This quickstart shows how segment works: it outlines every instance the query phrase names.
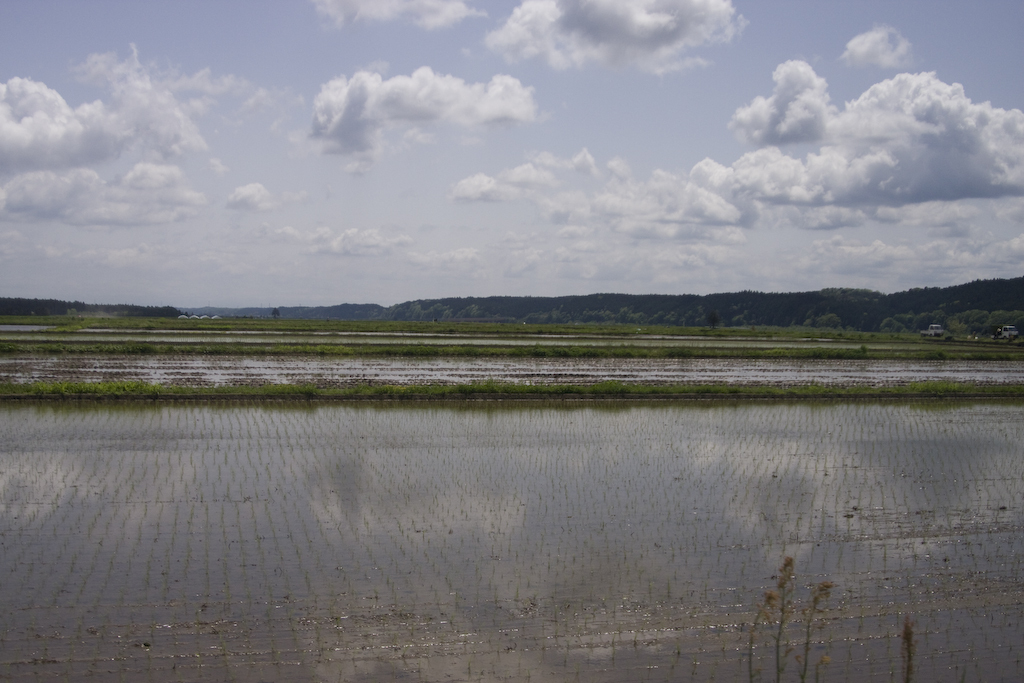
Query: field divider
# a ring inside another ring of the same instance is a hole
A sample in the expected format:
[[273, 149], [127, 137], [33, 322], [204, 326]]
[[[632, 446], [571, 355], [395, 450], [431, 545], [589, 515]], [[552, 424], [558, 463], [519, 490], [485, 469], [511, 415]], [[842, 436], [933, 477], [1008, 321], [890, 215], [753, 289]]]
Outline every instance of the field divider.
[[314, 385], [277, 384], [254, 387], [191, 387], [167, 386], [136, 381], [119, 382], [42, 382], [21, 384], [9, 383], [0, 384], [0, 402], [51, 401], [182, 402], [356, 402], [374, 401], [399, 402], [442, 401], [446, 402], [543, 401], [723, 401], [780, 400], [814, 401], [827, 400], [983, 400], [1024, 398], [1024, 384], [986, 386], [942, 381], [922, 382], [890, 387], [854, 387], [811, 385], [791, 387], [727, 384], [695, 385], [646, 385], [608, 381], [587, 385], [529, 385], [488, 381], [463, 384], [361, 386], [346, 388], [321, 388]]

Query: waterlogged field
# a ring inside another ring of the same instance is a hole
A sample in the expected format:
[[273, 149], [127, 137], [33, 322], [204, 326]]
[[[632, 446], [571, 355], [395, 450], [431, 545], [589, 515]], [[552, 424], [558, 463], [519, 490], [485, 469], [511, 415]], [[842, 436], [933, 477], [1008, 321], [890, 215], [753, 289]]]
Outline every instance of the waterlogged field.
[[585, 385], [608, 381], [649, 385], [693, 385], [716, 384], [779, 387], [798, 387], [812, 384], [831, 387], [882, 387], [905, 386], [915, 382], [942, 381], [987, 386], [1024, 384], [1024, 363], [1011, 361], [825, 360], [714, 358], [705, 359], [599, 358], [552, 359], [522, 358], [354, 358], [206, 356], [128, 356], [77, 355], [48, 357], [0, 356], [0, 383], [139, 381], [167, 386], [201, 387], [260, 386], [272, 384], [312, 385], [321, 388], [393, 385], [452, 385], [489, 381], [533, 385]]
[[[1024, 411], [1021, 403], [606, 405], [550, 404], [246, 406], [242, 405], [0, 405], [0, 680], [299, 681], [611, 681], [748, 680], [749, 624], [784, 555], [795, 557], [799, 601], [810, 584], [830, 580], [836, 585], [812, 634], [811, 658], [833, 660], [823, 672], [827, 681], [888, 681], [900, 678], [900, 631], [905, 614], [915, 621], [918, 681], [1016, 681], [1024, 678], [1024, 505]], [[774, 681], [773, 650], [765, 630], [754, 637], [754, 665]], [[803, 652], [804, 625], [796, 623], [789, 634]], [[797, 664], [791, 660], [784, 679], [797, 680]]]

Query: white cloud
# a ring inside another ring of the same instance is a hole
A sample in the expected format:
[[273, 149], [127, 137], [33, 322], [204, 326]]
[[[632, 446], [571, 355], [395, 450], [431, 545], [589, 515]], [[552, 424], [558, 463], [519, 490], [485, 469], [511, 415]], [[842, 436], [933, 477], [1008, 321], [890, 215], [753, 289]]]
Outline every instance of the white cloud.
[[874, 213], [874, 218], [879, 221], [904, 225], [924, 227], [945, 227], [952, 228], [968, 226], [980, 213], [976, 207], [960, 202], [944, 202], [936, 201], [899, 207], [881, 206]]
[[[244, 79], [229, 74], [222, 76], [215, 77], [210, 68], [206, 67], [191, 75], [172, 73], [163, 78], [158, 79], [162, 85], [172, 92], [187, 91], [193, 91], [212, 96], [217, 96], [229, 93], [240, 94], [252, 89], [252, 85]], [[137, 53], [133, 50], [134, 55], [137, 67]]]
[[100, 101], [84, 104], [72, 109], [59, 94], [42, 83], [22, 78], [12, 78], [5, 84], [0, 84], [0, 174], [46, 168], [66, 168], [104, 160], [117, 156], [131, 138], [131, 131], [125, 129], [115, 115]]
[[462, 202], [481, 201], [491, 202], [506, 201], [518, 198], [522, 195], [518, 188], [501, 185], [497, 179], [482, 173], [478, 173], [458, 181], [451, 189], [449, 195], [453, 200]]
[[[786, 155], [773, 146], [745, 154], [728, 169], [719, 166], [719, 187], [728, 187], [744, 198], [773, 203], [857, 206], [898, 206], [933, 201], [1024, 195], [1024, 113], [1017, 109], [1007, 110], [969, 100], [960, 85], [943, 83], [933, 73], [901, 74], [872, 86], [857, 99], [847, 103], [842, 111], [826, 106], [827, 94], [807, 64], [787, 62], [785, 72], [803, 73], [800, 81], [806, 85], [792, 102], [804, 101], [792, 116], [784, 98], [758, 98], [752, 105], [739, 109], [733, 120], [734, 126], [745, 138], [766, 144], [788, 142], [820, 142], [822, 146], [801, 160]], [[784, 125], [787, 120], [806, 123], [791, 129]], [[789, 130], [803, 130], [802, 134], [789, 136]]]
[[771, 97], [758, 96], [748, 105], [737, 110], [729, 125], [742, 140], [756, 144], [781, 144], [817, 141], [824, 137], [827, 120], [835, 114], [835, 108], [830, 103], [826, 81], [815, 73], [810, 65], [802, 61], [794, 60], [778, 65], [773, 74], [775, 88]]
[[248, 211], [268, 211], [276, 208], [279, 204], [268, 190], [260, 183], [252, 183], [236, 188], [229, 196], [226, 203], [229, 208]]
[[742, 217], [741, 211], [718, 194], [694, 183], [687, 177], [683, 177], [661, 170], [655, 170], [646, 182], [614, 179], [592, 198], [592, 214], [611, 224], [617, 230], [639, 237], [715, 237], [716, 241], [729, 233], [728, 239], [735, 239], [734, 233], [699, 229], [698, 226], [726, 226], [738, 223]]
[[448, 272], [452, 271], [465, 272], [473, 272], [483, 265], [479, 250], [471, 247], [464, 247], [445, 252], [433, 251], [424, 253], [414, 252], [409, 254], [409, 258], [412, 263], [426, 268]]
[[219, 176], [225, 175], [230, 169], [218, 158], [210, 158], [207, 165], [208, 169]]
[[530, 161], [538, 167], [553, 169], [571, 169], [580, 173], [597, 176], [599, 172], [594, 158], [585, 146], [577, 154], [570, 158], [564, 158], [558, 157], [548, 152], [537, 152], [529, 155]]
[[0, 218], [7, 220], [56, 221], [74, 225], [116, 226], [166, 223], [193, 216], [206, 201], [203, 195], [190, 188], [181, 170], [177, 166], [140, 162], [122, 177], [110, 183], [106, 182], [92, 169], [75, 169], [59, 174], [52, 171], [35, 171], [16, 176], [2, 187], [6, 200], [0, 212]]
[[301, 231], [291, 226], [272, 230], [271, 234], [289, 241], [296, 241], [307, 244], [311, 253], [331, 254], [349, 256], [376, 256], [385, 255], [413, 243], [412, 238], [403, 234], [389, 235], [379, 229], [361, 229], [350, 228], [337, 233], [329, 228], [322, 226], [310, 231]]
[[849, 66], [875, 66], [883, 68], [904, 68], [910, 66], [912, 59], [910, 42], [891, 26], [879, 25], [867, 32], [857, 35], [847, 43], [846, 49], [841, 57]]
[[450, 26], [468, 17], [477, 16], [486, 16], [485, 12], [473, 8], [463, 0], [313, 0], [318, 12], [331, 19], [339, 26], [358, 20], [368, 20], [385, 21], [403, 18], [409, 19], [423, 28], [432, 29]]
[[[814, 254], [782, 259], [789, 265], [763, 267], [773, 277], [786, 268], [849, 275], [855, 272], [826, 259], [853, 263], [876, 275], [888, 268], [918, 269], [931, 262], [966, 279], [983, 274], [986, 258], [1006, 272], [1007, 254], [1015, 254], [1020, 242], [997, 244], [975, 225], [990, 214], [1000, 220], [1024, 220], [1024, 130], [1024, 113], [968, 100], [961, 86], [943, 83], [933, 73], [902, 74], [876, 84], [841, 109], [830, 105], [826, 83], [804, 62], [787, 62], [775, 70], [775, 94], [739, 111], [733, 121], [738, 134], [765, 146], [747, 153], [728, 166], [706, 158], [687, 172], [653, 171], [646, 179], [636, 178], [625, 159], [615, 157], [603, 165], [607, 172], [597, 175], [597, 163], [585, 149], [570, 160], [543, 151], [529, 154], [529, 163], [495, 173], [476, 173], [454, 184], [449, 195], [459, 202], [529, 200], [555, 229], [519, 249], [505, 248], [519, 255], [504, 266], [507, 273], [535, 272], [558, 277], [674, 281], [679, 269], [702, 272], [739, 255], [751, 228], [884, 231], [887, 225], [926, 229], [929, 241], [923, 244], [837, 238], [815, 242]], [[801, 158], [788, 155], [772, 142], [817, 143], [817, 148]], [[544, 239], [560, 240], [545, 251]], [[996, 200], [985, 212], [983, 201]], [[636, 262], [621, 260], [625, 252]]]
[[[149, 69], [141, 65], [133, 45], [132, 55], [123, 61], [118, 61], [114, 53], [92, 54], [75, 70], [84, 81], [103, 85], [110, 90], [116, 118], [133, 138], [161, 157], [175, 155], [194, 150], [205, 150], [207, 146], [185, 106], [176, 99], [171, 84], [152, 78]], [[183, 89], [194, 88], [193, 84], [179, 86]]]
[[367, 166], [380, 151], [382, 131], [391, 126], [407, 125], [419, 127], [432, 123], [443, 122], [468, 127], [472, 126], [529, 122], [536, 118], [536, 109], [532, 88], [524, 87], [519, 80], [507, 75], [496, 75], [487, 83], [468, 84], [461, 79], [450, 75], [435, 74], [429, 67], [421, 67], [408, 76], [397, 76], [386, 80], [379, 74], [366, 71], [358, 71], [350, 79], [343, 76], [324, 84], [315, 99], [311, 136], [322, 141], [326, 152], [357, 156]]
[[[739, 232], [731, 227], [743, 219], [743, 212], [724, 198], [721, 194], [690, 179], [660, 170], [655, 170], [647, 181], [635, 181], [626, 162], [618, 157], [607, 164], [613, 175], [602, 189], [590, 194], [580, 191], [551, 192], [560, 184], [553, 172], [537, 168], [542, 163], [551, 168], [571, 169], [576, 165], [573, 160], [565, 161], [548, 154], [534, 154], [535, 161], [502, 171], [495, 178], [479, 172], [453, 185], [450, 196], [457, 201], [508, 201], [525, 198], [535, 202], [548, 219], [555, 223], [579, 226], [599, 224], [636, 238], [697, 239], [731, 242], [741, 239]], [[587, 153], [584, 168], [594, 164], [592, 157]], [[573, 159], [582, 159], [580, 153]]]
[[596, 176], [599, 173], [594, 158], [586, 148], [584, 148], [572, 158], [572, 168], [578, 172], [585, 173]]
[[388, 236], [376, 229], [359, 230], [355, 228], [350, 228], [337, 235], [331, 235], [315, 250], [319, 253], [328, 253], [346, 255], [364, 256], [368, 255], [377, 256], [389, 253], [399, 247], [411, 244], [413, 240], [406, 235]]
[[[5, 84], [0, 83], [0, 176], [34, 170], [73, 168], [115, 159], [132, 147], [153, 158], [162, 159], [189, 151], [206, 149], [206, 144], [192, 118], [195, 106], [177, 101], [170, 85], [153, 79], [134, 51], [128, 59], [119, 62], [114, 54], [92, 55], [75, 70], [85, 80], [102, 85], [110, 92], [109, 103], [98, 100], [72, 108], [58, 92], [39, 82], [23, 78], [12, 78]], [[210, 75], [202, 71], [190, 88]]]
[[454, 184], [450, 192], [450, 198], [460, 202], [479, 201], [509, 201], [527, 196], [533, 189], [554, 187], [559, 183], [551, 171], [537, 166], [532, 161], [517, 167], [500, 172], [496, 179], [480, 172]]
[[547, 169], [539, 168], [531, 162], [504, 171], [500, 174], [499, 178], [505, 182], [518, 187], [553, 187], [557, 185], [557, 181], [553, 173]]
[[556, 69], [582, 66], [591, 61], [614, 67], [628, 66], [657, 73], [677, 70], [702, 61], [681, 59], [684, 50], [711, 43], [730, 41], [746, 23], [735, 11], [730, 0], [523, 0], [500, 29], [488, 34], [486, 41], [488, 47], [513, 62], [540, 56]]
[[606, 167], [612, 174], [612, 175], [621, 180], [629, 180], [632, 176], [632, 169], [626, 160], [620, 157], [615, 157], [607, 162]]
[[248, 113], [266, 109], [274, 105], [278, 99], [278, 96], [266, 89], [261, 87], [256, 89], [242, 104], [240, 110], [243, 112]]

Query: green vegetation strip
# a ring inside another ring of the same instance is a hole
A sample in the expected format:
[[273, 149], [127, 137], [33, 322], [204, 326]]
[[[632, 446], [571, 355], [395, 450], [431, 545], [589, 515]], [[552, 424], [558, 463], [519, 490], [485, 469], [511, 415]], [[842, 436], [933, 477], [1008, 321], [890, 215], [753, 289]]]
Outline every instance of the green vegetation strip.
[[709, 358], [860, 360], [867, 359], [946, 360], [979, 360], [1024, 361], [1024, 354], [1019, 347], [988, 345], [976, 348], [923, 349], [918, 346], [870, 348], [866, 345], [852, 348], [831, 348], [818, 346], [761, 348], [737, 347], [679, 346], [674, 347], [631, 345], [616, 346], [550, 345], [508, 346], [399, 344], [355, 345], [329, 344], [249, 344], [231, 343], [189, 344], [185, 343], [163, 344], [141, 342], [107, 343], [0, 342], [0, 353], [34, 355], [160, 355], [211, 356], [286, 356], [428, 358], [635, 358], [640, 359]]
[[301, 400], [322, 399], [338, 400], [371, 398], [386, 399], [531, 398], [712, 398], [745, 399], [776, 398], [783, 399], [854, 398], [1024, 398], [1024, 385], [977, 386], [972, 384], [939, 381], [915, 383], [896, 387], [831, 387], [812, 385], [788, 388], [728, 385], [635, 385], [612, 381], [583, 385], [524, 385], [490, 381], [456, 385], [406, 385], [364, 386], [348, 388], [320, 388], [314, 385], [267, 385], [256, 387], [236, 386], [204, 388], [165, 386], [140, 382], [43, 382], [27, 384], [0, 383], [0, 400], [32, 398], [49, 399], [73, 398], [176, 399], [180, 398]]

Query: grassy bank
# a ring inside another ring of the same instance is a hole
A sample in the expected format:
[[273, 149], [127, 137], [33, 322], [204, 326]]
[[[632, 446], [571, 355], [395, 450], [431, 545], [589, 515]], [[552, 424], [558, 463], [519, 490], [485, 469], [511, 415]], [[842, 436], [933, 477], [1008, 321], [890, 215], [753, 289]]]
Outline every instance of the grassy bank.
[[0, 342], [0, 355], [128, 355], [277, 356], [435, 358], [624, 358], [649, 359], [698, 358], [804, 359], [856, 360], [864, 359], [1024, 361], [1024, 350], [1016, 346], [987, 344], [970, 347], [950, 346], [931, 348], [919, 345], [871, 347], [864, 343], [858, 347], [786, 346], [770, 348], [691, 346], [651, 346], [635, 345], [605, 346], [571, 345], [481, 345], [375, 344], [357, 345], [335, 344], [247, 344], [231, 342], [215, 343], [158, 343], [136, 342], [111, 343], [63, 342]]
[[44, 382], [24, 384], [0, 383], [0, 399], [49, 398], [84, 398], [167, 399], [184, 398], [294, 399], [298, 400], [321, 399], [393, 398], [426, 399], [489, 398], [637, 398], [810, 399], [827, 398], [842, 399], [883, 398], [1024, 398], [1024, 385], [984, 386], [951, 382], [925, 382], [896, 387], [832, 387], [813, 385], [788, 388], [726, 385], [678, 385], [664, 386], [634, 385], [611, 381], [587, 385], [527, 385], [495, 382], [491, 381], [456, 385], [408, 385], [364, 386], [349, 388], [320, 388], [313, 385], [268, 385], [256, 387], [235, 386], [207, 388], [175, 387], [130, 381], [126, 382]]

